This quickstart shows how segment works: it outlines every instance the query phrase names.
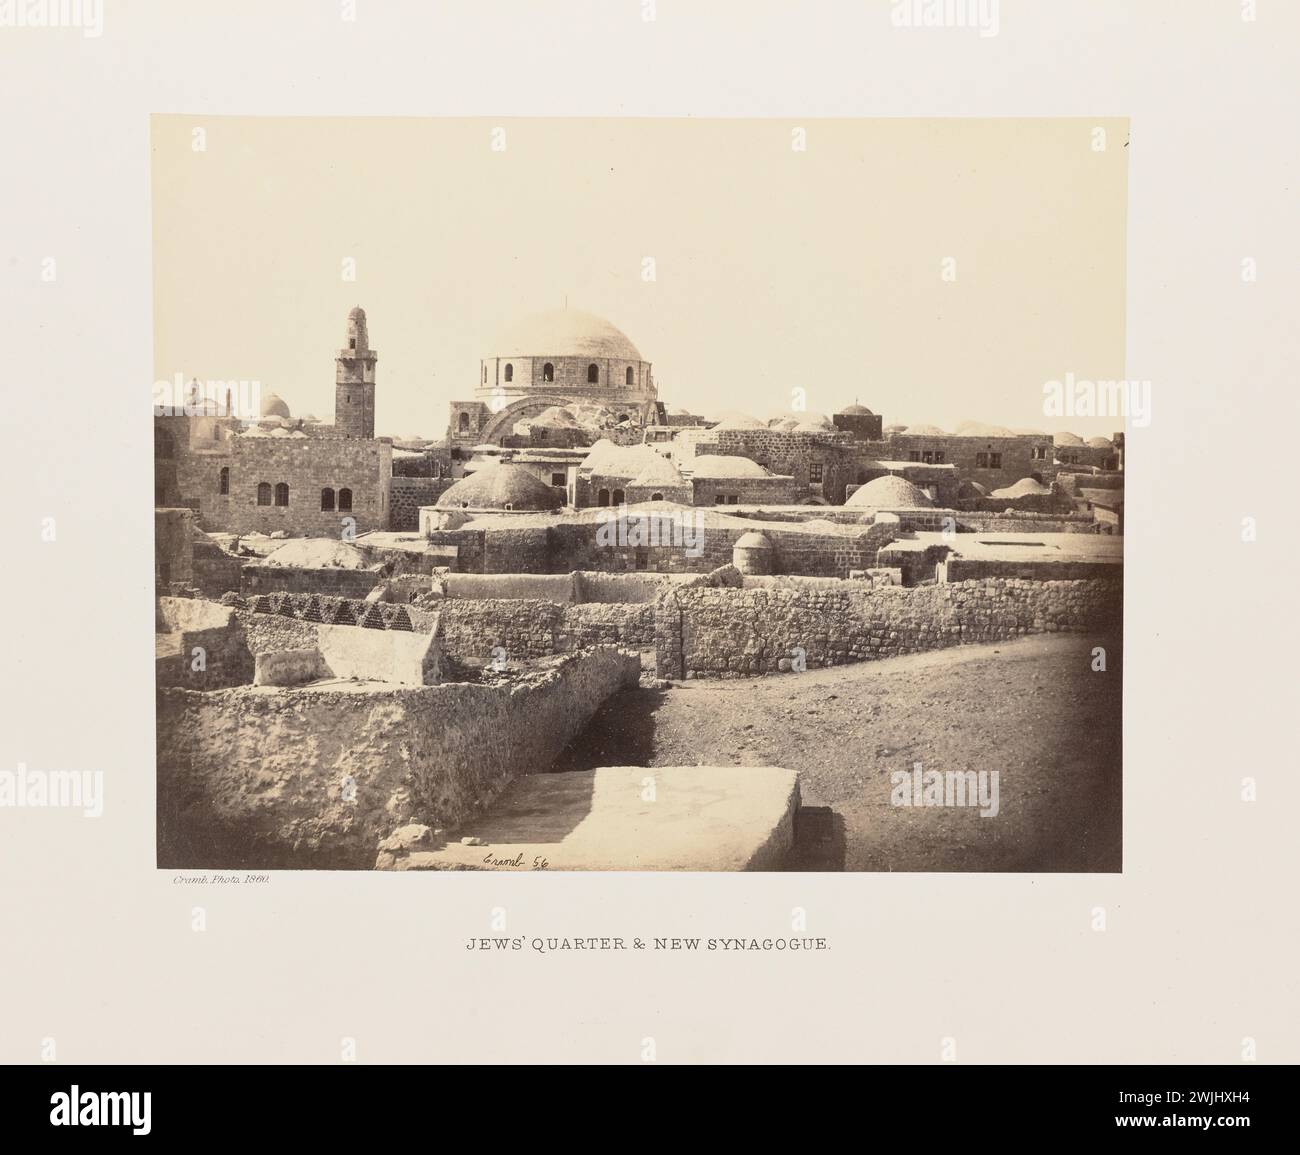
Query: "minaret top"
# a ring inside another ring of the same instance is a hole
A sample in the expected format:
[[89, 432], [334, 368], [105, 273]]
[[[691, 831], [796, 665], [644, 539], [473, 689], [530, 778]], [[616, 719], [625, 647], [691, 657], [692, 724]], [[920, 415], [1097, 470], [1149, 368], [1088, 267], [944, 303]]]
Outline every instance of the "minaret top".
[[369, 353], [369, 346], [366, 315], [362, 307], [356, 306], [349, 312], [347, 322], [347, 351], [362, 354]]

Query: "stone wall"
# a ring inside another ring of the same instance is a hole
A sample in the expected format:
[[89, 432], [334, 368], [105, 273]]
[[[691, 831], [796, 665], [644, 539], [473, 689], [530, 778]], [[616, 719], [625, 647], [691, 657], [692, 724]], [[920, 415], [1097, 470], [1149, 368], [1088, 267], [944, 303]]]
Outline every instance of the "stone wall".
[[384, 580], [383, 571], [370, 569], [353, 569], [337, 566], [297, 567], [249, 563], [242, 566], [240, 591], [245, 597], [272, 592], [313, 593], [352, 598], [364, 598], [373, 588]]
[[999, 641], [1026, 634], [1054, 631], [1098, 632], [1120, 628], [1122, 584], [1119, 580], [1032, 581], [995, 579], [911, 588], [845, 583], [841, 589], [742, 589], [690, 588], [667, 593], [656, 606], [656, 659], [660, 677], [740, 677], [776, 672], [802, 649], [807, 668], [830, 666], [964, 644]]
[[304, 594], [283, 594], [231, 599], [254, 654], [272, 650], [302, 648], [317, 644], [317, 626], [321, 624], [350, 625], [355, 627], [428, 633], [433, 629], [435, 614], [419, 606]]
[[408, 821], [453, 828], [477, 815], [518, 774], [546, 771], [609, 694], [636, 684], [641, 663], [636, 655], [606, 648], [558, 657], [497, 684], [452, 683], [419, 687], [338, 685], [298, 688], [243, 687], [205, 693], [166, 688], [158, 692], [158, 866], [165, 868], [370, 868], [380, 839]]
[[240, 590], [244, 559], [223, 549], [214, 541], [197, 540], [193, 544], [193, 584], [208, 598], [219, 598], [223, 593]]
[[453, 599], [437, 602], [445, 651], [460, 661], [484, 666], [491, 661], [498, 646], [511, 662], [571, 652], [592, 645], [617, 645], [635, 649], [649, 649], [655, 642], [655, 608], [653, 604], [601, 603], [567, 604], [531, 599]]
[[416, 531], [419, 527], [419, 511], [422, 506], [434, 505], [443, 492], [455, 482], [450, 478], [399, 476], [395, 474], [391, 481], [391, 499], [389, 528], [394, 531]]

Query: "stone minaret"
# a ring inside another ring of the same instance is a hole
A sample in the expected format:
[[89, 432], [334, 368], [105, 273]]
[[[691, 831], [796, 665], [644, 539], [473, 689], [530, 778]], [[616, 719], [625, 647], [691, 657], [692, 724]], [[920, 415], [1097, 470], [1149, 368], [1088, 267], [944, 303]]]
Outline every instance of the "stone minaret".
[[335, 430], [343, 437], [374, 439], [375, 367], [378, 355], [369, 346], [366, 317], [363, 308], [355, 307], [349, 313], [347, 323], [347, 347], [340, 350], [336, 358]]

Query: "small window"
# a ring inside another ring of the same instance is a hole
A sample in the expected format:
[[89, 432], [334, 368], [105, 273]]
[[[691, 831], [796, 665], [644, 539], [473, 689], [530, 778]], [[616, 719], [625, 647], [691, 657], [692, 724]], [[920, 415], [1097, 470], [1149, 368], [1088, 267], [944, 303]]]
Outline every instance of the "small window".
[[657, 492], [652, 494], [650, 500], [653, 501], [662, 501], [663, 497], [662, 493]]
[[934, 460], [934, 456], [933, 451], [925, 450], [927, 451], [922, 451], [922, 463], [929, 464], [933, 464]]
[[715, 505], [721, 505], [725, 504], [725, 496], [720, 494], [715, 496]]
[[335, 491], [331, 488], [323, 488], [321, 491], [321, 503], [320, 507], [322, 511], [333, 511], [335, 508]]
[[554, 487], [565, 487], [567, 483], [565, 472], [552, 472], [551, 477], [551, 485]]
[[350, 488], [341, 488], [338, 492], [338, 510], [344, 512], [350, 512], [353, 507], [353, 495]]
[[608, 488], [601, 488], [598, 492], [598, 496], [597, 503], [599, 507], [606, 507], [610, 505], [610, 492]]
[[628, 387], [633, 386], [634, 382], [634, 374], [633, 369], [630, 365], [626, 370], [625, 380]]
[[614, 489], [612, 496], [613, 505], [624, 505], [626, 500], [624, 489]]
[[222, 467], [219, 473], [219, 495], [229, 495], [229, 484], [230, 472], [229, 467]]
[[989, 466], [992, 469], [1002, 469], [1002, 454], [999, 452], [991, 452]]
[[352, 338], [349, 338], [349, 349], [354, 350], [356, 349], [356, 337]]
[[554, 373], [554, 367], [553, 363], [548, 362], [543, 365], [543, 382], [554, 382], [555, 378]]
[[289, 484], [281, 482], [275, 486], [275, 505], [286, 507], [289, 505]]
[[260, 506], [270, 506], [272, 503], [272, 488], [270, 484], [264, 482], [257, 485], [257, 504]]
[[976, 468], [988, 468], [988, 454], [985, 452], [976, 452]]
[[823, 465], [819, 463], [810, 464], [809, 471], [809, 479], [811, 483], [821, 483], [823, 479]]
[[513, 511], [513, 503], [507, 502], [504, 506], [505, 511]]
[[945, 463], [945, 451], [941, 450], [936, 450], [934, 453], [934, 464], [941, 464]]
[[599, 369], [597, 364], [591, 362], [587, 369], [587, 382], [593, 384], [599, 383]]
[[470, 431], [470, 417], [468, 412], [463, 411], [459, 414], [458, 421], [458, 426], [459, 432], [465, 433]]
[[732, 505], [738, 504], [738, 495], [728, 495], [727, 500], [727, 504]]
[[510, 362], [506, 364], [504, 372], [504, 381], [508, 383], [513, 381], [513, 366]]

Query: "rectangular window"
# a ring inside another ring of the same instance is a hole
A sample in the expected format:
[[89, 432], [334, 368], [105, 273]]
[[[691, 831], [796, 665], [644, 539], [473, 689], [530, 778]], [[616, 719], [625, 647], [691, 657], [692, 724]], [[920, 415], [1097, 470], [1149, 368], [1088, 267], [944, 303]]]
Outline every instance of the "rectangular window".
[[933, 464], [934, 459], [934, 455], [932, 451], [922, 451], [922, 463]]
[[992, 469], [1002, 469], [1002, 454], [999, 452], [994, 452], [990, 454], [990, 463], [989, 467]]
[[945, 451], [940, 450], [936, 450], [934, 454], [934, 464], [943, 464], [945, 461]]
[[566, 486], [566, 474], [563, 472], [552, 472], [551, 486], [562, 488]]
[[811, 483], [821, 483], [823, 479], [823, 465], [818, 463], [809, 465], [809, 479]]
[[976, 468], [988, 468], [988, 454], [985, 452], [976, 452]]
[[724, 495], [719, 494], [715, 496], [715, 505], [721, 505], [725, 503], [725, 499]]
[[738, 504], [738, 495], [729, 495], [727, 499], [727, 504], [733, 505]]

